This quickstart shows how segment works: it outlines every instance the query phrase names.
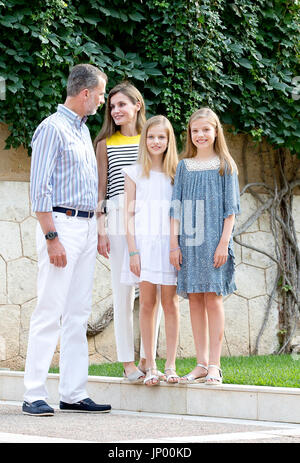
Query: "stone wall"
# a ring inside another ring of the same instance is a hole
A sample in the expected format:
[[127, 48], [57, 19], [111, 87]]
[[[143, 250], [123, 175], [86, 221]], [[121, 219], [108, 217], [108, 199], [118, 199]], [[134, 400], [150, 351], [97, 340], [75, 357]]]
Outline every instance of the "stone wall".
[[9, 134], [8, 127], [4, 124], [0, 122], [0, 180], [17, 181], [29, 181], [30, 163], [30, 158], [28, 155], [26, 150], [22, 147], [15, 149], [5, 150], [5, 141]]
[[[29, 177], [30, 159], [22, 148], [8, 152], [1, 149], [1, 145], [8, 132], [4, 125], [0, 125], [0, 230], [1, 235], [0, 248], [0, 366], [15, 369], [23, 369], [25, 361], [30, 317], [36, 303], [36, 291], [37, 259], [35, 247], [35, 237], [36, 219], [31, 211], [29, 196]], [[235, 244], [237, 292], [225, 298], [225, 338], [223, 348], [223, 355], [249, 355], [253, 350], [263, 320], [266, 307], [276, 273], [273, 262], [265, 256]], [[248, 181], [260, 181], [263, 173], [259, 167], [262, 156], [251, 142], [243, 152], [243, 137], [227, 134], [229, 145], [240, 170], [240, 188]], [[93, 293], [93, 305], [91, 321], [96, 321], [112, 304], [109, 261], [99, 256], [97, 260]], [[102, 333], [89, 338], [90, 363], [110, 362], [116, 360], [113, 321]], [[267, 214], [263, 214], [241, 237], [243, 243], [254, 243], [257, 247], [266, 249], [270, 254], [274, 253], [274, 245]], [[268, 322], [259, 346], [259, 354], [268, 354], [274, 352], [278, 345], [278, 306], [280, 302], [278, 294], [273, 302]], [[187, 300], [180, 299], [181, 324], [178, 356], [187, 357], [195, 354]], [[250, 215], [257, 209], [258, 204], [251, 194], [245, 193], [241, 199], [242, 213], [237, 219], [236, 227], [245, 222]], [[293, 209], [297, 232], [300, 239], [300, 196], [294, 196]], [[164, 320], [162, 316], [158, 347], [158, 355], [165, 358]], [[136, 352], [139, 353], [138, 310], [137, 300], [134, 314], [135, 324], [135, 338]], [[59, 345], [53, 359], [53, 365], [58, 365]], [[268, 160], [264, 159], [264, 165], [268, 166]], [[245, 158], [248, 163], [245, 171]]]

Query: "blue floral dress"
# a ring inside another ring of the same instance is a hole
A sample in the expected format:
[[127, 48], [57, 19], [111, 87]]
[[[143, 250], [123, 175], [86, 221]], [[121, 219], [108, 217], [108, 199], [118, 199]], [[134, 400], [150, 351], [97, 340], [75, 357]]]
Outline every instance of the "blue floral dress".
[[213, 267], [214, 255], [222, 234], [224, 219], [232, 214], [240, 214], [240, 203], [238, 178], [236, 173], [230, 174], [227, 168], [223, 176], [219, 175], [220, 161], [217, 156], [205, 162], [194, 158], [184, 159], [180, 161], [177, 168], [173, 191], [170, 215], [180, 221], [180, 228], [179, 243], [182, 254], [182, 264], [178, 276], [177, 294], [187, 298], [189, 293], [214, 292], [218, 295], [228, 295], [236, 289], [234, 278], [234, 261], [233, 240], [231, 235], [229, 245], [227, 262], [219, 268]]

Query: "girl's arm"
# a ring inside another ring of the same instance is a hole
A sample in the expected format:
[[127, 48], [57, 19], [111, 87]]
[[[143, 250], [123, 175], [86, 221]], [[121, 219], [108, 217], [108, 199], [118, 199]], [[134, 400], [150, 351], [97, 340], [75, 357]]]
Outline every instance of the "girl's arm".
[[127, 175], [125, 177], [124, 190], [125, 194], [124, 211], [125, 229], [127, 241], [128, 249], [128, 253], [136, 253], [130, 257], [130, 271], [139, 277], [140, 275], [140, 257], [136, 246], [135, 235], [135, 226], [134, 221], [135, 211], [136, 189], [136, 185], [134, 181]]
[[178, 270], [180, 270], [180, 266], [182, 263], [182, 254], [180, 249], [179, 246], [178, 238], [179, 234], [180, 224], [179, 220], [178, 220], [173, 217], [171, 217], [170, 222], [170, 263]]
[[98, 170], [98, 210], [97, 214], [98, 234], [98, 252], [106, 258], [107, 258], [110, 251], [110, 244], [109, 239], [106, 232], [105, 225], [105, 214], [100, 212], [104, 201], [105, 201], [107, 190], [107, 178], [108, 162], [107, 155], [106, 140], [104, 139], [97, 144], [96, 151], [96, 155]]
[[233, 228], [235, 219], [235, 214], [231, 214], [233, 215], [230, 215], [224, 219], [223, 230], [220, 240], [214, 255], [214, 268], [218, 268], [225, 264], [227, 260], [228, 254], [228, 247]]
[[180, 266], [182, 263], [182, 254], [180, 249], [178, 249], [179, 247], [178, 237], [180, 233], [181, 202], [182, 200], [182, 187], [183, 183], [182, 174], [183, 161], [180, 161], [177, 167], [174, 182], [171, 205], [170, 214], [170, 263], [178, 270], [180, 270]]

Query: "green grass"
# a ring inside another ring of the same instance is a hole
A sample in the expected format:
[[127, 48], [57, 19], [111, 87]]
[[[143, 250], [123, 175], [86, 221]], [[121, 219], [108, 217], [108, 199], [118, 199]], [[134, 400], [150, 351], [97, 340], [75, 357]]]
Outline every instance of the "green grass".
[[[221, 365], [223, 372], [223, 383], [228, 384], [254, 385], [280, 387], [300, 387], [300, 354], [297, 356], [292, 356], [287, 354], [278, 356], [274, 355], [243, 357], [245, 356], [235, 357], [223, 357], [221, 360]], [[121, 363], [105, 363], [107, 364], [91, 365], [89, 368], [89, 375], [98, 376], [103, 376], [122, 377], [123, 368]], [[181, 376], [191, 371], [196, 364], [195, 358], [188, 358], [182, 359], [180, 358], [176, 360], [177, 373]], [[162, 371], [164, 370], [165, 360], [161, 359], [157, 359], [157, 367]], [[57, 373], [59, 368], [53, 368], [50, 372]]]

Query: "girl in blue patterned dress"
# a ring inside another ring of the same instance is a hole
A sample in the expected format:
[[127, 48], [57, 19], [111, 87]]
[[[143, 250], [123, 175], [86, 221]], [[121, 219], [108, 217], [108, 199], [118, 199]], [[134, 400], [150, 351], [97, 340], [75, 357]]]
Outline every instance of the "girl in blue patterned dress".
[[205, 382], [209, 384], [220, 384], [222, 380], [222, 372], [220, 368], [220, 361], [224, 329], [224, 321], [223, 296], [230, 294], [236, 289], [234, 278], [234, 259], [232, 233], [235, 217], [239, 212], [239, 189], [236, 165], [228, 150], [220, 121], [216, 114], [208, 108], [202, 108], [194, 113], [189, 120], [186, 145], [183, 156], [177, 168], [172, 197], [171, 222], [170, 261], [178, 271], [178, 280], [177, 293], [189, 299], [191, 321], [198, 365], [180, 380], [186, 382]]

